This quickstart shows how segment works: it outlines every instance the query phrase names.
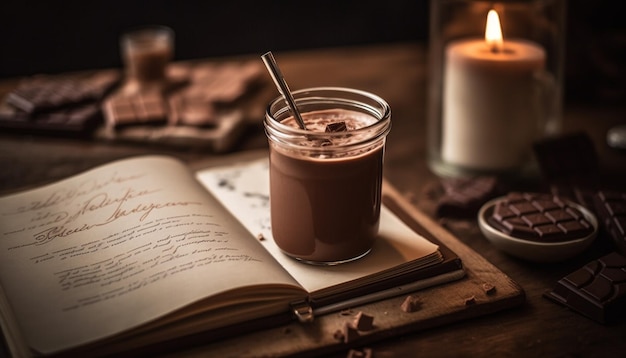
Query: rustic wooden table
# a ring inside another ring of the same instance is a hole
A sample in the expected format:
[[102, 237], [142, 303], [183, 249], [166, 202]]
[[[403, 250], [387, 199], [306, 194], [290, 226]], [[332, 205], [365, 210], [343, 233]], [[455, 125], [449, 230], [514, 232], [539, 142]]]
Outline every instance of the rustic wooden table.
[[[369, 345], [376, 357], [420, 356], [622, 356], [626, 348], [626, 321], [605, 327], [555, 304], [542, 297], [543, 292], [552, 288], [558, 279], [606, 251], [605, 247], [595, 247], [577, 258], [559, 264], [536, 264], [516, 259], [497, 250], [480, 234], [475, 220], [447, 220], [444, 225], [462, 241], [517, 282], [526, 291], [526, 303], [520, 307], [475, 319], [396, 337]], [[432, 215], [432, 201], [427, 192], [438, 184], [438, 177], [429, 170], [426, 160], [426, 93], [428, 73], [425, 47], [416, 43], [378, 46], [274, 53], [292, 89], [316, 86], [347, 86], [374, 92], [386, 99], [392, 107], [393, 128], [388, 140], [385, 168], [386, 178], [416, 206], [427, 214]], [[50, 182], [119, 158], [142, 154], [164, 153], [182, 158], [193, 167], [220, 155], [197, 149], [175, 149], [163, 147], [64, 139], [1, 133], [0, 139], [0, 194], [6, 193]], [[609, 108], [601, 106], [568, 104], [564, 109], [563, 131], [567, 132], [584, 131], [593, 139], [600, 157], [603, 178], [614, 187], [626, 189], [626, 153], [613, 150], [605, 144], [606, 131], [613, 125], [626, 123], [626, 106]], [[266, 140], [259, 124], [254, 124], [234, 151], [265, 148]], [[17, 82], [5, 79], [0, 86], [1, 96]], [[267, 94], [274, 97], [275, 89], [270, 87]], [[345, 356], [347, 352], [339, 352], [336, 357]]]

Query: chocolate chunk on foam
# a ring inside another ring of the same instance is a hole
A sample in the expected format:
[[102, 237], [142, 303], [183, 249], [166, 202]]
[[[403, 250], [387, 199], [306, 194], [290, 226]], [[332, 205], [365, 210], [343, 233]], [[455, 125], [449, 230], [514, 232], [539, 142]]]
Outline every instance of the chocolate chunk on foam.
[[566, 200], [549, 194], [512, 192], [497, 202], [494, 207], [493, 211], [487, 220], [490, 226], [508, 235], [517, 238], [543, 242], [562, 242], [586, 237], [594, 231], [592, 224], [588, 221], [580, 210]]
[[336, 122], [330, 123], [326, 125], [325, 132], [343, 132], [348, 131], [348, 129], [345, 122], [341, 121], [342, 122]]
[[624, 318], [626, 311], [626, 257], [616, 252], [613, 252], [589, 263], [559, 280], [557, 284], [553, 290], [544, 294], [545, 297], [566, 306], [579, 313], [601, 323], [610, 323]]

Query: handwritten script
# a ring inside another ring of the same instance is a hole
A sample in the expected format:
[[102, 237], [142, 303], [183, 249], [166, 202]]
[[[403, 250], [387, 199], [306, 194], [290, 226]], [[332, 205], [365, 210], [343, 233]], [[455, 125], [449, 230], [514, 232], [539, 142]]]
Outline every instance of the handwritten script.
[[[118, 195], [107, 192], [94, 192], [94, 190], [60, 190], [42, 202], [31, 205], [26, 210], [23, 206], [16, 212], [21, 214], [32, 212], [29, 229], [40, 228], [42, 229], [33, 233], [33, 241], [9, 248], [10, 250], [33, 245], [43, 245], [59, 238], [64, 238], [102, 226], [113, 224], [121, 218], [133, 217], [140, 222], [146, 220], [153, 211], [173, 207], [195, 205], [200, 205], [200, 203], [191, 201], [159, 201], [150, 200], [151, 195], [160, 191], [160, 189], [140, 189], [129, 186], [124, 188]], [[74, 193], [63, 198], [57, 195], [59, 192]], [[115, 183], [123, 182], [131, 179], [119, 180]], [[99, 189], [107, 185], [94, 186]], [[52, 201], [56, 201], [56, 205], [50, 205]]]
[[24, 257], [24, 266], [52, 275], [58, 290], [68, 297], [62, 304], [62, 311], [73, 310], [118, 297], [178, 275], [209, 266], [225, 264], [263, 262], [238, 241], [232, 241], [232, 236], [212, 208], [197, 192], [186, 190], [187, 186], [178, 182], [180, 177], [150, 174], [137, 168], [123, 175], [115, 171], [67, 182], [0, 209], [2, 222], [11, 224], [2, 228], [2, 238], [10, 238], [2, 248], [8, 255]]

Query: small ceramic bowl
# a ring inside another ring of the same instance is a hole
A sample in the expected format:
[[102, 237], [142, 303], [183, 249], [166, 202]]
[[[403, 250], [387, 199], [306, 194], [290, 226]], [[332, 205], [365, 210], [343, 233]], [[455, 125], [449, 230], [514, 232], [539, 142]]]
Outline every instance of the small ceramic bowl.
[[585, 218], [593, 227], [591, 234], [581, 238], [558, 242], [540, 242], [526, 239], [516, 238], [498, 230], [490, 225], [487, 220], [490, 217], [497, 202], [504, 199], [503, 197], [492, 200], [484, 204], [481, 208], [478, 214], [478, 220], [480, 229], [485, 237], [497, 248], [513, 256], [527, 260], [537, 262], [559, 262], [573, 257], [579, 254], [589, 247], [596, 237], [598, 230], [598, 223], [596, 217], [589, 210], [582, 206], [572, 202], [567, 202], [567, 204], [575, 208], [581, 212]]

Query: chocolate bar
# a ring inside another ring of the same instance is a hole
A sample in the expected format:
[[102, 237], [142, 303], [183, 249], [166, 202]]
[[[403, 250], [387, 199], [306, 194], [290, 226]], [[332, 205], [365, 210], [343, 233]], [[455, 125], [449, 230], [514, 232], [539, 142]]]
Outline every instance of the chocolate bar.
[[554, 290], [547, 292], [544, 296], [600, 323], [610, 323], [622, 318], [626, 312], [626, 257], [616, 252], [611, 253], [589, 263], [559, 280]]
[[65, 107], [45, 112], [29, 113], [16, 109], [5, 104], [0, 108], [0, 128], [7, 130], [19, 132], [26, 132], [30, 134], [49, 134], [67, 137], [82, 137], [91, 135], [97, 126], [103, 122], [103, 119], [99, 103], [91, 102], [76, 106]]
[[487, 220], [490, 225], [500, 231], [514, 237], [544, 242], [559, 242], [586, 237], [594, 231], [593, 227], [580, 210], [560, 198], [548, 194], [512, 192], [496, 203], [493, 211]]
[[168, 112], [165, 101], [160, 93], [156, 92], [147, 92], [145, 93], [136, 93], [128, 95], [119, 95], [106, 99], [103, 106], [107, 124], [110, 128], [116, 128], [133, 125], [158, 124], [166, 124]]
[[601, 191], [594, 197], [596, 213], [600, 223], [614, 244], [617, 250], [626, 256], [626, 193], [613, 191]]
[[250, 61], [241, 63], [226, 63], [218, 65], [212, 64], [200, 65], [192, 68], [190, 76], [192, 81], [189, 86], [183, 90], [185, 95], [196, 100], [200, 100], [204, 102], [214, 103], [231, 104], [245, 95], [252, 86], [260, 79], [263, 69], [259, 62], [255, 61]]
[[71, 76], [67, 75], [63, 76], [41, 75], [32, 77], [22, 82], [6, 96], [6, 102], [11, 105], [27, 113], [43, 112], [68, 106], [82, 104], [88, 102], [99, 101], [118, 83], [120, 76], [118, 72], [114, 71], [104, 71], [91, 75], [77, 76]]
[[533, 149], [543, 177], [550, 187], [551, 192], [557, 196], [566, 197], [588, 208], [593, 208], [593, 196], [598, 189], [599, 181], [599, 163], [597, 154], [592, 141], [586, 133], [575, 133], [559, 137], [547, 139], [534, 143]]
[[178, 95], [172, 95], [169, 99], [169, 107], [170, 111], [169, 118], [170, 124], [175, 125], [182, 125], [200, 127], [216, 127], [219, 118], [216, 114], [216, 111], [213, 104], [204, 101], [198, 100], [182, 94]]
[[435, 211], [435, 215], [439, 217], [468, 217], [475, 216], [480, 207], [487, 201], [497, 196], [500, 190], [496, 177], [490, 176], [480, 176], [471, 178], [463, 178], [443, 179], [441, 182], [445, 192], [443, 196], [438, 199]]

